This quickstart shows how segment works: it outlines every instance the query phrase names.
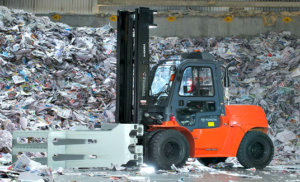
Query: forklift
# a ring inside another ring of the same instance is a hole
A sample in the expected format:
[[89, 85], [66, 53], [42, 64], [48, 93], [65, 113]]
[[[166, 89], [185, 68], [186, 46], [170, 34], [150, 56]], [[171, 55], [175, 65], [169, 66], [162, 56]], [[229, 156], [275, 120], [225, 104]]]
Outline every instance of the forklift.
[[[247, 168], [253, 167], [261, 169], [268, 165], [272, 159], [274, 151], [273, 143], [266, 133], [268, 129], [268, 122], [262, 107], [250, 105], [225, 105], [220, 63], [214, 60], [213, 56], [207, 53], [184, 53], [181, 60], [162, 60], [150, 70], [149, 51], [149, 28], [154, 27], [153, 18], [154, 11], [147, 8], [139, 8], [134, 12], [118, 11], [117, 64], [117, 98], [116, 121], [123, 123], [134, 123], [143, 124], [145, 128], [145, 133], [142, 140], [144, 149], [144, 160], [161, 169], [169, 169], [172, 164], [181, 168], [185, 163], [188, 157], [198, 158], [200, 162], [206, 165], [211, 163], [224, 162], [227, 157], [237, 157], [240, 163]], [[224, 85], [228, 93], [229, 82], [228, 69], [231, 65], [225, 68]]]
[[[261, 107], [253, 105], [233, 105], [225, 104], [224, 94], [228, 100], [229, 77], [228, 70], [233, 64], [226, 66], [223, 77], [220, 63], [209, 53], [201, 52], [183, 53], [180, 60], [162, 60], [158, 63], [152, 64], [149, 53], [149, 29], [156, 26], [154, 22], [155, 11], [142, 7], [132, 11], [118, 11], [117, 30], [117, 69], [116, 124], [105, 125], [99, 130], [63, 131], [28, 132], [20, 131], [14, 132], [13, 139], [13, 159], [16, 160], [16, 155], [22, 151], [37, 151], [43, 147], [48, 152], [48, 156], [39, 161], [53, 167], [106, 167], [115, 164], [135, 164], [140, 165], [144, 162], [158, 169], [171, 169], [171, 166], [182, 167], [186, 162], [188, 158], [196, 158], [204, 165], [214, 164], [225, 161], [229, 157], [236, 157], [242, 166], [249, 168], [263, 169], [271, 162], [274, 152], [274, 146], [267, 134], [268, 124], [265, 113]], [[26, 150], [26, 145], [18, 143], [17, 137], [39, 137], [48, 138], [47, 144], [40, 146], [29, 145]]]

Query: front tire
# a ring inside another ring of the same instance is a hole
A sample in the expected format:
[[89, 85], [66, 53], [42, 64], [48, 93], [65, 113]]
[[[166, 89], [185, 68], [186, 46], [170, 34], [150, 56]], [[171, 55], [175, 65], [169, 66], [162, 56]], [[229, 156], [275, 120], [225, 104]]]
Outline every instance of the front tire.
[[170, 169], [173, 164], [177, 167], [182, 167], [186, 162], [189, 156], [189, 145], [187, 140], [185, 136], [181, 133], [175, 130], [173, 130], [169, 129], [169, 130], [162, 131], [154, 135], [150, 142], [149, 149], [149, 154], [152, 162], [154, 166], [158, 169]]
[[248, 131], [250, 132], [246, 133], [241, 143], [240, 144], [237, 155], [237, 158], [241, 165], [242, 165], [246, 168], [250, 168], [254, 167], [257, 169], [262, 169], [266, 167], [271, 161], [273, 158], [274, 151], [274, 147], [272, 142], [270, 138], [265, 133], [258, 131]]

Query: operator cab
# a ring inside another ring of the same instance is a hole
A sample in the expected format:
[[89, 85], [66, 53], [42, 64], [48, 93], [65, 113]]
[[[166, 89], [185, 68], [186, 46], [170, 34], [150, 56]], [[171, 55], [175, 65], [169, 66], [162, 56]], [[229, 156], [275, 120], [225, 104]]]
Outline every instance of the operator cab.
[[185, 127], [191, 131], [196, 128], [214, 128], [219, 126], [219, 116], [224, 113], [223, 88], [221, 83], [220, 64], [214, 60], [213, 56], [207, 53], [194, 52], [196, 53], [184, 53], [181, 60], [171, 60], [163, 61], [153, 68], [150, 75], [151, 80], [150, 99], [150, 106], [148, 111], [145, 115], [148, 122], [160, 123], [163, 121], [169, 121], [171, 117], [175, 117], [179, 124]]

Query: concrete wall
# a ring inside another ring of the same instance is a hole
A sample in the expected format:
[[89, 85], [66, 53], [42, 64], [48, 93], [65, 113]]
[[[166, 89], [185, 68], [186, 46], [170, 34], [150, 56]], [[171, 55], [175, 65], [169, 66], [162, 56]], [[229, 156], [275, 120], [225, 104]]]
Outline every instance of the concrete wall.
[[[218, 18], [205, 16], [186, 16], [181, 18], [177, 18], [174, 22], [168, 22], [165, 17], [155, 17], [155, 22], [158, 26], [158, 28], [151, 30], [152, 35], [167, 37], [165, 36], [192, 37], [196, 37], [219, 36], [234, 36], [232, 35], [251, 36], [270, 31], [280, 32], [285, 30], [286, 31], [291, 31], [291, 33], [300, 37], [300, 17], [291, 17], [292, 21], [288, 23], [282, 22], [282, 17], [278, 17], [276, 23], [271, 26], [266, 26], [263, 24], [262, 17], [235, 17], [232, 22], [228, 23], [224, 21], [223, 17]], [[97, 27], [102, 26], [109, 23], [114, 27], [116, 27], [116, 22], [109, 21], [108, 17], [103, 17], [95, 15], [62, 15], [60, 21], [74, 27], [81, 26], [86, 26]]]
[[45, 13], [43, 14], [50, 13], [71, 14], [89, 14], [89, 15], [98, 13], [97, 2], [98, 4], [97, 0], [0, 0], [0, 4], [13, 9], [21, 9], [29, 12], [36, 13]]
[[160, 12], [172, 10], [181, 11], [185, 11], [189, 10], [214, 13], [223, 12], [228, 12], [230, 8], [237, 7], [247, 10], [260, 10], [266, 12], [300, 11], [300, 4], [299, 0], [211, 0], [210, 2], [207, 0], [140, 0], [0, 0], [0, 5], [3, 5], [9, 8], [20, 9], [35, 13], [41, 13], [45, 14], [48, 13], [71, 14], [83, 14], [87, 15], [113, 13], [120, 9], [127, 10], [129, 9], [134, 10], [135, 8], [140, 6], [152, 8]]

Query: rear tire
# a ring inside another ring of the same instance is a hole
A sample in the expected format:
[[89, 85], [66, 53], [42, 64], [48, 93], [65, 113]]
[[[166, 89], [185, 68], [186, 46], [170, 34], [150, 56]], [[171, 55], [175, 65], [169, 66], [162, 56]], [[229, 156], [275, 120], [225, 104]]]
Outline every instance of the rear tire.
[[216, 158], [212, 157], [207, 157], [209, 158], [198, 158], [198, 161], [202, 164], [206, 166], [208, 166], [210, 164], [216, 164], [221, 162], [225, 162], [227, 158], [228, 157], [214, 157]]
[[149, 149], [149, 154], [151, 159], [151, 163], [158, 169], [170, 169], [173, 164], [177, 167], [182, 167], [186, 162], [189, 156], [189, 145], [187, 140], [185, 136], [181, 133], [175, 130], [174, 130], [168, 129], [170, 130], [161, 131], [153, 136], [153, 137], [150, 142]]
[[262, 132], [258, 131], [248, 131], [250, 132], [246, 133], [241, 143], [240, 144], [237, 155], [237, 158], [241, 165], [242, 165], [246, 168], [250, 168], [254, 167], [257, 169], [262, 169], [266, 167], [271, 161], [273, 157], [274, 151], [274, 147], [272, 142], [268, 135]]

